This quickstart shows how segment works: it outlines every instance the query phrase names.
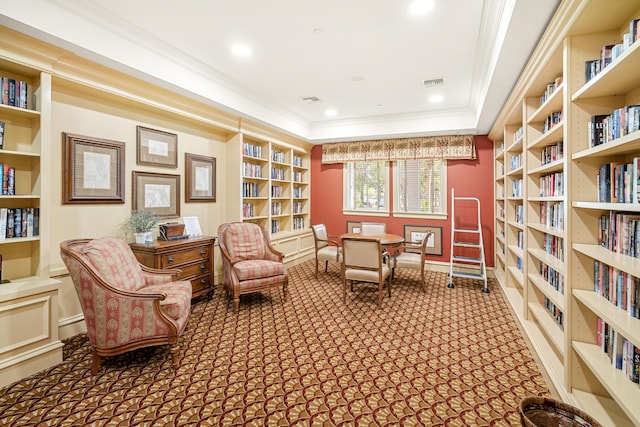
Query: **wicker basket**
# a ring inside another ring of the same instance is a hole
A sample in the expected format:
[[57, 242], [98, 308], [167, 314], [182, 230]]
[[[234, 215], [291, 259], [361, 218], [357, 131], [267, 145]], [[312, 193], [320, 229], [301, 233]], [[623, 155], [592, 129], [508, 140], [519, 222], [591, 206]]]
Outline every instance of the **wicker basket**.
[[521, 400], [519, 409], [522, 427], [601, 427], [603, 426], [586, 413], [575, 407], [553, 399], [540, 397], [528, 397]]

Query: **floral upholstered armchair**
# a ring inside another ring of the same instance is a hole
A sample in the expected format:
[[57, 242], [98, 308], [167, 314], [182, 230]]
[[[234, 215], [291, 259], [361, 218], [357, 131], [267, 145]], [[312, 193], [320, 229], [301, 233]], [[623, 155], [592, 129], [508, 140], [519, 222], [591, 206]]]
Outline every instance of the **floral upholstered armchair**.
[[251, 223], [235, 222], [220, 225], [218, 232], [219, 244], [222, 254], [224, 274], [223, 283], [227, 294], [233, 297], [234, 309], [237, 313], [239, 309], [240, 295], [266, 290], [275, 287], [282, 287], [284, 298], [286, 294], [288, 281], [288, 275], [283, 261], [284, 255], [272, 247], [268, 234], [259, 225]]
[[64, 241], [60, 245], [60, 254], [69, 272], [81, 304], [89, 338], [93, 348], [93, 360], [91, 371], [94, 375], [99, 369], [102, 357], [117, 355], [141, 347], [169, 344], [174, 369], [178, 367], [179, 351], [178, 338], [186, 328], [191, 308], [192, 286], [189, 281], [175, 281], [179, 270], [159, 270], [147, 268], [139, 263], [127, 243], [120, 239], [109, 237], [95, 239], [80, 239]]

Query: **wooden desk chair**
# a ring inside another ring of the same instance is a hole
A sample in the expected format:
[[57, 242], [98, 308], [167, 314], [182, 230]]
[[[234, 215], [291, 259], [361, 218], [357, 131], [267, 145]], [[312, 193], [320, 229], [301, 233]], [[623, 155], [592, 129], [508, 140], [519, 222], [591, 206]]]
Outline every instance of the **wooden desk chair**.
[[[343, 300], [346, 304], [346, 297], [347, 281], [350, 282], [351, 291], [353, 291], [353, 282], [363, 282], [376, 283], [378, 286], [378, 307], [382, 306], [382, 291], [385, 280], [388, 291], [388, 296], [391, 297], [391, 269], [388, 260], [388, 255], [383, 254], [381, 243], [379, 239], [352, 238], [344, 237], [342, 240], [343, 248], [342, 252], [343, 258], [342, 269], [343, 291]], [[387, 258], [387, 263], [384, 262], [384, 258]]]
[[325, 224], [317, 224], [312, 226], [314, 237], [316, 259], [315, 266], [315, 278], [317, 278], [320, 261], [325, 261], [325, 274], [327, 271], [329, 261], [341, 262], [341, 248], [336, 236], [332, 236], [328, 234]]
[[430, 237], [433, 233], [428, 231], [425, 235], [422, 241], [418, 243], [414, 242], [406, 243], [400, 246], [393, 260], [393, 274], [396, 268], [407, 268], [420, 270], [421, 289], [426, 292], [425, 273], [425, 257], [426, 245]]

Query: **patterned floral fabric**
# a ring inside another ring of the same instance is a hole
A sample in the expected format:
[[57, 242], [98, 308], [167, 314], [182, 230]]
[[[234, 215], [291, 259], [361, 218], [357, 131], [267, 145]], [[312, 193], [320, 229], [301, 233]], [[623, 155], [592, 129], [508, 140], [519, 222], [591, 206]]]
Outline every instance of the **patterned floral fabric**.
[[270, 277], [284, 274], [284, 263], [266, 260], [248, 260], [239, 262], [234, 265], [238, 279], [242, 281], [258, 278]]
[[88, 258], [95, 269], [107, 282], [113, 284], [119, 288], [124, 290], [133, 291], [138, 290], [146, 284], [143, 272], [135, 256], [127, 244], [127, 243], [120, 239], [109, 237], [102, 237], [91, 241], [83, 248], [82, 253]]
[[219, 237], [227, 242], [232, 243], [227, 246], [230, 256], [234, 260], [265, 259], [265, 251], [262, 232], [259, 226], [251, 226], [254, 224], [232, 223], [224, 232], [225, 235]]
[[152, 294], [155, 293], [163, 293], [168, 296], [162, 301], [160, 303], [161, 308], [170, 316], [174, 319], [178, 320], [184, 312], [189, 310], [191, 303], [191, 296], [192, 286], [190, 281], [180, 281], [176, 282], [171, 282], [164, 284], [148, 286], [140, 290], [140, 292]]

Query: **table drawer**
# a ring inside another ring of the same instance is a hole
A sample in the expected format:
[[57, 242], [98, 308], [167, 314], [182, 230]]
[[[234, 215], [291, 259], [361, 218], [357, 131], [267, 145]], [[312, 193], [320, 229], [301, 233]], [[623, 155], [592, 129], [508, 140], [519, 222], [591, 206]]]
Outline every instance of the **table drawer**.
[[211, 254], [210, 253], [211, 246], [200, 246], [202, 247], [192, 248], [184, 251], [162, 254], [161, 259], [161, 268], [167, 268], [176, 267], [186, 263], [190, 263], [197, 260], [210, 258]]
[[213, 285], [212, 280], [210, 275], [206, 275], [208, 276], [203, 276], [195, 278], [191, 280], [192, 287], [192, 291], [194, 295], [199, 294], [206, 292], [213, 292]]
[[178, 277], [179, 280], [201, 275], [206, 274], [210, 274], [209, 261], [208, 259], [197, 263], [185, 265], [180, 266], [181, 273]]

